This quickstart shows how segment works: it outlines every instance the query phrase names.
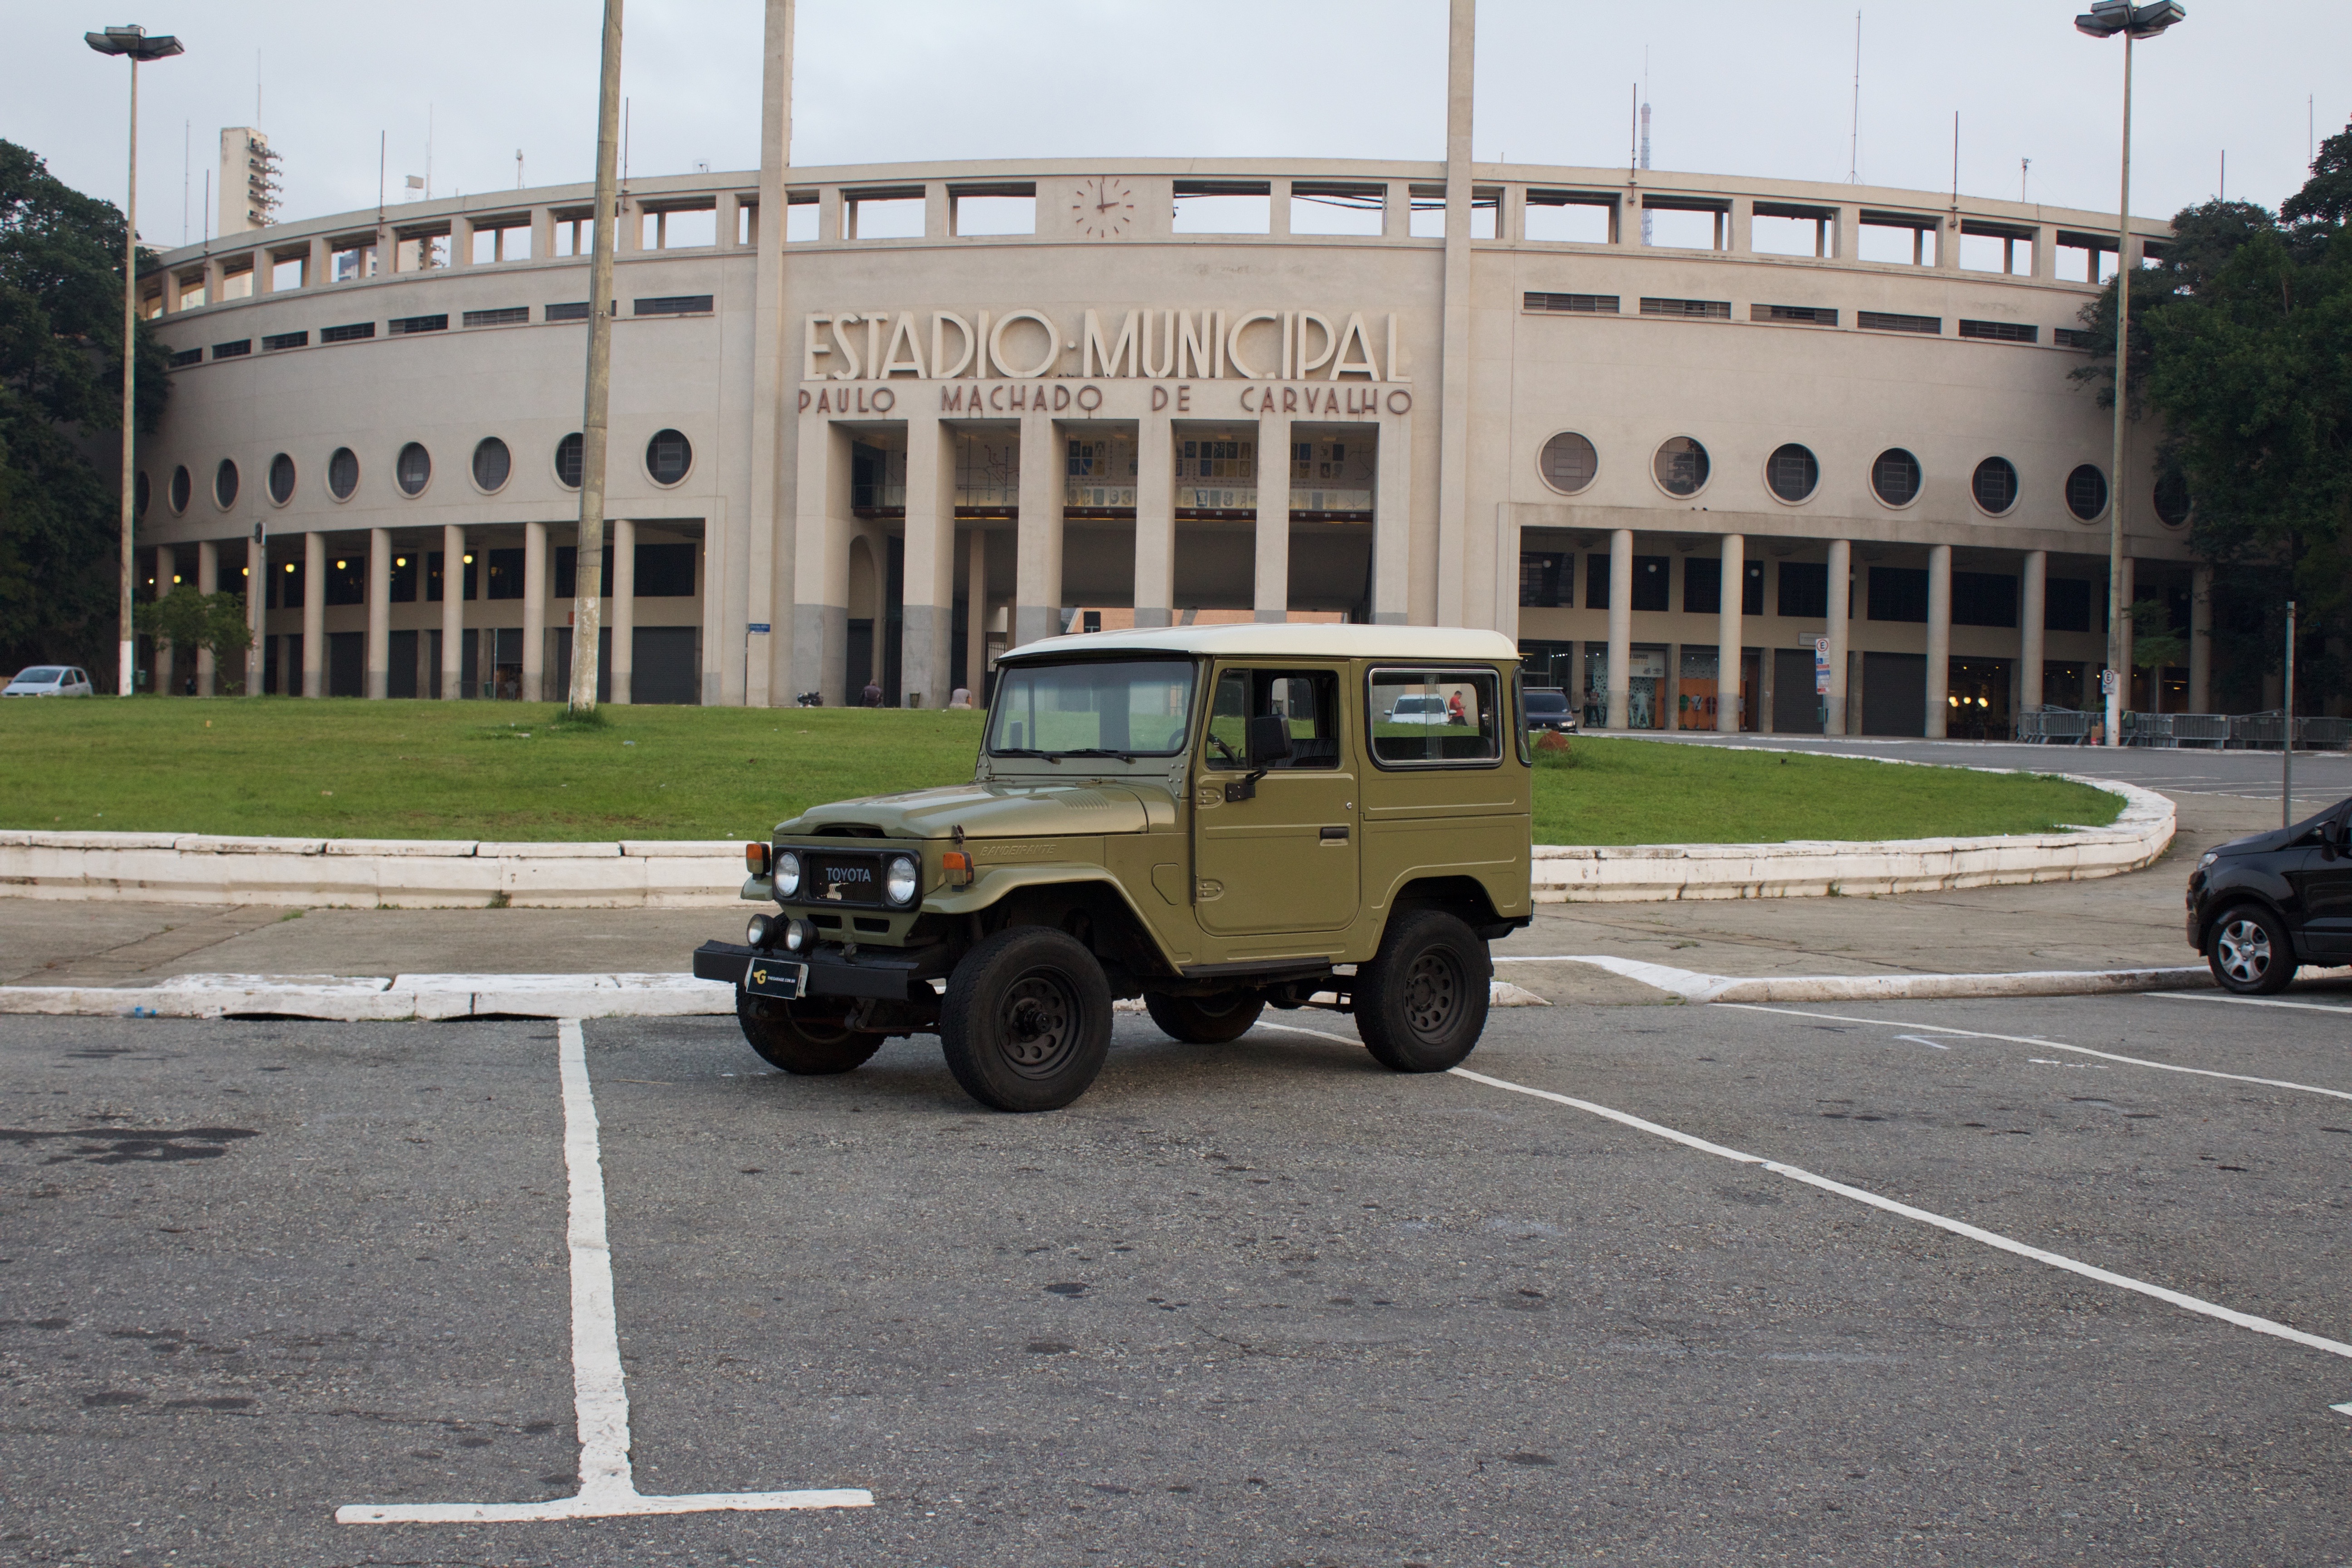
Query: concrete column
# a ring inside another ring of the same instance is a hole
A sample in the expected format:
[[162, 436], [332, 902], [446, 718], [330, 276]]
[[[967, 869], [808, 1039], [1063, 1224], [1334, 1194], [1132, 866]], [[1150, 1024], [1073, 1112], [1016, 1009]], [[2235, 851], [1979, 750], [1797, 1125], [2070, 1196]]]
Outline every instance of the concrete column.
[[[197, 547], [197, 589], [202, 595], [209, 595], [218, 591], [218, 544], [212, 541], [202, 541]], [[215, 656], [207, 648], [199, 647], [196, 656], [197, 694], [206, 697], [215, 695]]]
[[[873, 563], [873, 596], [869, 610], [869, 680], [887, 690], [886, 666], [887, 605], [887, 539], [877, 531], [867, 534], [868, 551]], [[862, 700], [862, 691], [849, 691], [846, 700], [853, 705]]]
[[1411, 205], [1410, 183], [1402, 181], [1393, 181], [1386, 184], [1383, 202], [1381, 233], [1383, 237], [1389, 239], [1409, 238]]
[[1744, 537], [1727, 534], [1721, 541], [1720, 588], [1718, 619], [1718, 707], [1716, 727], [1720, 733], [1737, 733], [1740, 728], [1740, 676], [1742, 666], [1744, 568]]
[[1287, 619], [1289, 547], [1288, 519], [1291, 470], [1290, 451], [1291, 418], [1279, 413], [1261, 413], [1257, 428], [1255, 543], [1254, 583], [1254, 620], [1262, 623], [1283, 623]]
[[1610, 550], [1610, 596], [1608, 611], [1608, 656], [1607, 729], [1623, 731], [1628, 726], [1629, 669], [1630, 666], [1633, 531], [1621, 529], [1612, 531]]
[[608, 616], [611, 641], [610, 675], [610, 701], [625, 706], [633, 701], [635, 588], [635, 522], [622, 518], [609, 523], [614, 563], [607, 584], [610, 599]]
[[2040, 708], [2044, 702], [2043, 668], [2046, 657], [2046, 552], [2032, 551], [2024, 553], [2021, 583], [2018, 699], [2021, 708]]
[[[2117, 638], [2123, 711], [2131, 711], [2131, 673], [2134, 668], [2135, 625], [2126, 614], [2120, 623]], [[2136, 560], [2126, 555], [2122, 560], [2119, 602], [2126, 612], [2136, 601]], [[2120, 737], [2109, 737], [2109, 744], [2121, 744]]]
[[443, 563], [441, 617], [441, 696], [444, 700], [455, 700], [463, 696], [462, 688], [465, 585], [466, 531], [461, 526], [445, 525], [443, 531]]
[[304, 285], [306, 289], [320, 287], [331, 280], [331, 242], [330, 237], [320, 236], [313, 238], [310, 243], [308, 260], [304, 271]]
[[2212, 568], [2203, 565], [2192, 566], [2189, 648], [2189, 711], [2201, 713], [2212, 711], [2210, 668]]
[[324, 594], [327, 555], [327, 544], [324, 534], [314, 531], [303, 534], [303, 601], [301, 608], [301, 695], [307, 699], [324, 696]]
[[[169, 695], [173, 660], [173, 649], [169, 640], [158, 635], [153, 643], [153, 664], [150, 678], [150, 689], [159, 695]], [[173, 585], [172, 579], [176, 569], [174, 552], [171, 546], [160, 546], [155, 550], [152, 599], [159, 602], [169, 594]]]
[[1443, 268], [1438, 505], [1436, 522], [1436, 620], [1442, 626], [1467, 625], [1469, 566], [1468, 492], [1471, 420], [1471, 221], [1475, 0], [1450, 0], [1447, 93], [1446, 215]]
[[531, 702], [545, 701], [544, 681], [546, 615], [548, 595], [548, 558], [546, 524], [528, 521], [524, 526], [525, 543], [521, 700]]
[[1754, 200], [1748, 197], [1737, 197], [1732, 200], [1725, 221], [1728, 231], [1726, 237], [1726, 249], [1732, 254], [1747, 254], [1752, 250], [1752, 226]]
[[1169, 626], [1173, 616], [1173, 479], [1174, 443], [1171, 420], [1149, 414], [1137, 424], [1138, 462], [1135, 532], [1134, 586], [1135, 624], [1139, 628]]
[[[1382, 625], [1404, 625], [1410, 618], [1411, 491], [1412, 472], [1411, 449], [1412, 427], [1409, 416], [1383, 417], [1378, 426], [1377, 479], [1374, 505], [1373, 622]], [[1392, 194], [1404, 191], [1402, 184], [1392, 187]]]
[[391, 545], [389, 530], [378, 528], [370, 530], [366, 586], [365, 695], [371, 700], [383, 700], [388, 694], [389, 648], [389, 579], [391, 569]]
[[977, 522], [967, 531], [966, 545], [968, 552], [966, 598], [965, 683], [975, 707], [981, 706], [984, 690], [987, 623], [991, 604], [987, 592], [986, 531]]
[[836, 706], [843, 700], [845, 681], [850, 477], [843, 438], [829, 419], [812, 417], [799, 420], [796, 492], [797, 521], [792, 545], [793, 622], [789, 686], [772, 696], [774, 702], [788, 703], [802, 690], [814, 689]]
[[1273, 237], [1288, 237], [1290, 231], [1290, 180], [1276, 178], [1269, 182], [1269, 216], [1268, 235]]
[[1926, 737], [1941, 739], [1947, 735], [1948, 716], [1951, 594], [1951, 546], [1940, 544], [1930, 546], [1927, 639], [1926, 704]]
[[[934, 415], [910, 414], [905, 425], [907, 450], [904, 498], [903, 624], [901, 699], [903, 706], [945, 707], [950, 689], [955, 529], [953, 511], [954, 456], [951, 427]], [[878, 574], [887, 588], [887, 568]]]
[[1021, 429], [1015, 615], [1010, 646], [1022, 647], [1061, 632], [1063, 521], [1065, 487], [1057, 426], [1049, 415], [1036, 414], [1024, 417]]
[[452, 269], [467, 268], [472, 265], [474, 226], [469, 220], [461, 216], [453, 216], [450, 222], [448, 264]]
[[1825, 697], [1824, 733], [1832, 735], [1846, 734], [1849, 637], [1849, 612], [1851, 595], [1851, 542], [1842, 539], [1831, 541], [1828, 551], [1826, 636], [1829, 643], [1830, 690]]

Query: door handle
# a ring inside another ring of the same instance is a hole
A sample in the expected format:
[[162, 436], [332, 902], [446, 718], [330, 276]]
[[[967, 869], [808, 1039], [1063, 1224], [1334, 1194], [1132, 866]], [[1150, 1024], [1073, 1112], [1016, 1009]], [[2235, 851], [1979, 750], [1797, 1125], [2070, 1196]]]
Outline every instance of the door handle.
[[1349, 828], [1345, 826], [1326, 826], [1319, 829], [1320, 839], [1324, 842], [1332, 842], [1346, 841], [1349, 836]]

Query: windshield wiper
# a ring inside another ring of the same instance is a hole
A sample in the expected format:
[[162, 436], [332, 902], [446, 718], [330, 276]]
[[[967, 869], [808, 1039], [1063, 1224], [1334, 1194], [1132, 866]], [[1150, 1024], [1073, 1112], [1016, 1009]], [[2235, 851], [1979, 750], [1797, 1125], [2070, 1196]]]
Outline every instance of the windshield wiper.
[[1022, 756], [1041, 757], [1058, 765], [1062, 753], [1030, 748], [995, 748], [991, 751], [991, 756]]
[[1114, 757], [1125, 763], [1132, 763], [1136, 759], [1136, 753], [1127, 752], [1097, 747], [1067, 750], [1045, 754], [1055, 757]]

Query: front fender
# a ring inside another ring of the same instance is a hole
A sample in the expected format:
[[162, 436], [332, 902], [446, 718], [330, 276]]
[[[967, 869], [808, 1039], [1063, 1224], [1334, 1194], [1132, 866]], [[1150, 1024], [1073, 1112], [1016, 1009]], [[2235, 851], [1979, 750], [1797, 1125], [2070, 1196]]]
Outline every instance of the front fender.
[[1044, 862], [988, 868], [970, 888], [940, 890], [924, 900], [921, 909], [927, 913], [958, 917], [980, 914], [1018, 890], [1034, 887], [1065, 886], [1080, 882], [1110, 886], [1171, 973], [1181, 968], [1156, 928], [1137, 905], [1124, 885], [1103, 866], [1081, 862]]

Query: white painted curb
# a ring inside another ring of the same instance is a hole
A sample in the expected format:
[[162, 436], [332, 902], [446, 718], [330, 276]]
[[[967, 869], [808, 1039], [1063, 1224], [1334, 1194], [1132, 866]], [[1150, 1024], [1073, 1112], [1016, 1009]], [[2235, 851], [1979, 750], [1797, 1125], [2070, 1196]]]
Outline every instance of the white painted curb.
[[1497, 954], [1496, 964], [1578, 963], [1600, 968], [1696, 1003], [1870, 1001], [1952, 998], [2090, 995], [2166, 990], [2212, 988], [2214, 982], [2206, 965], [2082, 972], [2061, 971], [1939, 974], [1722, 976], [1607, 955], [1517, 957]]

